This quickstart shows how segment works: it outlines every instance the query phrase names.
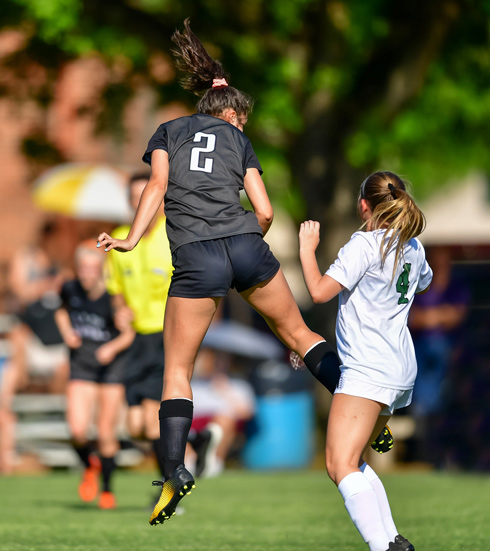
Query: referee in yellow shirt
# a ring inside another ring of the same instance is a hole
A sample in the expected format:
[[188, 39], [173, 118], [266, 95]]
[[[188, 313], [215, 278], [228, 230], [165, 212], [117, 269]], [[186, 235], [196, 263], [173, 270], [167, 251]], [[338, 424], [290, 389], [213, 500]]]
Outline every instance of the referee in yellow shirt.
[[[120, 326], [131, 322], [136, 333], [134, 341], [129, 351], [125, 380], [126, 396], [129, 408], [128, 429], [132, 437], [146, 436], [151, 441], [163, 476], [162, 454], [158, 452], [159, 440], [159, 410], [162, 391], [164, 362], [163, 343], [163, 318], [172, 272], [172, 259], [165, 228], [165, 219], [162, 205], [135, 249], [124, 254], [113, 251], [108, 254], [106, 282], [108, 292], [112, 295], [116, 313], [116, 323]], [[149, 174], [141, 173], [132, 176], [129, 183], [129, 194], [131, 207], [136, 210], [142, 193], [149, 179]], [[122, 239], [126, 237], [131, 225], [125, 225], [116, 229], [112, 235]]]

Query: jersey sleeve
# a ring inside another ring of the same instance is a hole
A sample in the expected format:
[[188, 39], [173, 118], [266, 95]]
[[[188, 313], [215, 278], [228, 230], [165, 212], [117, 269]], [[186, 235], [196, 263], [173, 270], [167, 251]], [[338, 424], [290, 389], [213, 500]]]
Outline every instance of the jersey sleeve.
[[150, 139], [146, 150], [142, 158], [143, 162], [151, 165], [151, 155], [153, 151], [157, 149], [161, 149], [168, 152], [168, 143], [167, 130], [165, 124], [161, 124]]
[[424, 260], [420, 274], [417, 287], [415, 293], [419, 293], [427, 289], [430, 284], [432, 280], [433, 273], [427, 261], [428, 260]]
[[244, 176], [248, 168], [256, 168], [262, 176], [263, 171], [259, 161], [254, 151], [250, 141], [247, 140], [245, 148], [244, 159]]
[[334, 279], [339, 283], [350, 291], [356, 285], [366, 272], [371, 264], [372, 256], [372, 247], [360, 233], [355, 233], [350, 240], [339, 252], [337, 258], [327, 271], [326, 274]]

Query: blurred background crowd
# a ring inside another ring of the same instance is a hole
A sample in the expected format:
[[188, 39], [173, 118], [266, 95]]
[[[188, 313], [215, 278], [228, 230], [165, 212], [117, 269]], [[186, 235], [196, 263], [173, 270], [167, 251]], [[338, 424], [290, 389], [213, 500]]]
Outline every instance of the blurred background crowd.
[[[428, 223], [422, 238], [435, 276], [430, 292], [416, 299], [409, 319], [420, 369], [413, 404], [393, 419], [396, 449], [380, 459], [382, 467], [410, 465], [424, 468], [490, 470], [490, 155], [490, 89], [490, 2], [486, 0], [434, 0], [422, 2], [315, 0], [214, 2], [185, 0], [176, 3], [147, 0], [51, 0], [3, 0], [0, 19], [0, 468], [2, 474], [79, 465], [66, 419], [69, 352], [55, 320], [63, 284], [76, 277], [75, 248], [84, 241], [131, 220], [128, 183], [132, 174], [142, 169], [141, 157], [148, 139], [160, 123], [193, 112], [194, 99], [180, 89], [170, 55], [170, 34], [189, 16], [195, 31], [231, 74], [231, 83], [255, 97], [256, 105], [245, 130], [254, 145], [275, 210], [275, 220], [268, 238], [310, 327], [333, 342], [336, 305], [313, 306], [306, 293], [298, 263], [297, 226], [306, 217], [322, 223], [321, 267], [326, 269], [342, 243], [356, 228], [356, 191], [364, 177], [375, 169], [393, 170], [410, 180]], [[208, 430], [205, 466], [199, 465], [205, 476], [219, 475], [225, 464], [259, 468], [305, 467], [320, 462], [329, 399], [306, 372], [291, 369], [286, 351], [252, 312], [230, 293], [198, 357], [194, 390], [196, 407], [195, 434]], [[137, 467], [154, 461], [149, 444], [129, 434], [126, 404], [121, 403], [117, 424], [118, 466]], [[92, 422], [90, 438], [98, 436]]]

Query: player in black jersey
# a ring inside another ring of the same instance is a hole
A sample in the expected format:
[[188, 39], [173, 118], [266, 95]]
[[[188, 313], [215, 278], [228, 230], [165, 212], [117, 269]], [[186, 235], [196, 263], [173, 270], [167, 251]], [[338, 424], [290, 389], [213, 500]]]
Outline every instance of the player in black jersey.
[[[115, 430], [124, 396], [123, 382], [126, 358], [123, 351], [130, 345], [134, 337], [132, 328], [120, 333], [114, 324], [110, 295], [106, 291], [103, 276], [103, 255], [85, 242], [78, 246], [75, 253], [75, 266], [77, 279], [65, 283], [61, 290], [62, 306], [56, 313], [56, 321], [65, 343], [70, 349], [70, 379], [67, 390], [67, 417], [75, 448], [85, 468], [79, 488], [80, 498], [84, 501], [91, 501], [97, 497], [99, 472], [102, 474], [103, 490], [99, 497], [99, 508], [112, 509], [117, 505], [110, 485], [111, 477], [115, 467], [114, 457], [118, 448]], [[97, 410], [97, 435], [100, 460], [92, 455], [88, 432], [95, 406]]]
[[[251, 98], [229, 85], [221, 63], [210, 57], [186, 20], [184, 33], [176, 32], [172, 38], [177, 47], [178, 67], [187, 75], [182, 86], [201, 96], [195, 115], [180, 118], [161, 125], [150, 140], [143, 159], [152, 166], [151, 176], [143, 194], [127, 239], [115, 239], [105, 233], [99, 234], [98, 245], [110, 250], [128, 251], [135, 247], [164, 198], [167, 227], [174, 268], [165, 314], [164, 333], [165, 363], [164, 385], [160, 414], [160, 435], [166, 474], [161, 497], [150, 518], [150, 525], [161, 523], [172, 515], [178, 502], [194, 485], [193, 477], [184, 467], [184, 451], [193, 413], [192, 394], [190, 384], [196, 354], [216, 311], [219, 301], [234, 287], [250, 305], [264, 317], [278, 338], [299, 355], [318, 379], [333, 393], [340, 374], [337, 354], [321, 336], [310, 331], [305, 324], [278, 263], [263, 238], [272, 223], [273, 211], [261, 175], [261, 166], [243, 129], [252, 106]], [[255, 212], [247, 211], [241, 206], [239, 194], [244, 189]]]

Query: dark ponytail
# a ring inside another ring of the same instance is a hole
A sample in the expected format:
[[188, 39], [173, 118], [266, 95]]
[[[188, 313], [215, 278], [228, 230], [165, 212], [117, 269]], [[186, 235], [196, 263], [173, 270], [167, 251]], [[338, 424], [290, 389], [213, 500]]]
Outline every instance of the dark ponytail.
[[173, 52], [176, 58], [176, 66], [184, 75], [180, 82], [184, 89], [188, 90], [201, 97], [197, 105], [197, 112], [217, 116], [221, 115], [226, 108], [234, 109], [239, 116], [247, 116], [251, 110], [253, 105], [252, 99], [238, 90], [226, 84], [213, 88], [213, 80], [218, 79], [226, 79], [227, 77], [220, 61], [213, 59], [208, 53], [199, 39], [191, 30], [188, 18], [184, 22], [184, 32], [175, 31], [171, 39], [177, 45]]

